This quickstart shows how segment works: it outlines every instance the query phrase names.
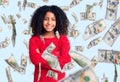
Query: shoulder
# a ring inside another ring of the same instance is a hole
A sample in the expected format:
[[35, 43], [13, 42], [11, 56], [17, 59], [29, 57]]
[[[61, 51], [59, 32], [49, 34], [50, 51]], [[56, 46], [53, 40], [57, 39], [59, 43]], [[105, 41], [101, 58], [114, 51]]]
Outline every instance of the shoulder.
[[30, 40], [28, 41], [32, 42], [35, 42], [39, 40], [40, 42], [40, 36], [36, 35], [37, 36], [31, 36]]
[[64, 35], [60, 35], [60, 41], [64, 42], [68, 42], [69, 40], [68, 41], [68, 36]]

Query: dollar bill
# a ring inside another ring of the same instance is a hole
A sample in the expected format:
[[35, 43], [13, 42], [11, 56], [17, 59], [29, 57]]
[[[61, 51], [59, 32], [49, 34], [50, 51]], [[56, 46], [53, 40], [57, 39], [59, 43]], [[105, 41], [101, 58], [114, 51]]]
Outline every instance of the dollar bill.
[[117, 12], [118, 8], [119, 0], [107, 0], [107, 3], [106, 14], [105, 18], [109, 20], [116, 20], [117, 16]]
[[10, 66], [6, 67], [5, 71], [6, 69], [6, 77], [7, 75], [8, 82], [13, 82], [12, 77], [10, 71], [10, 67], [8, 67]]
[[23, 31], [23, 34], [28, 35], [32, 35], [32, 29], [30, 28], [26, 29]]
[[27, 4], [27, 0], [24, 0], [23, 3], [22, 8], [23, 6], [23, 10], [25, 10]]
[[120, 65], [120, 51], [113, 50], [109, 50], [99, 49], [98, 52], [98, 56], [99, 62], [109, 63], [113, 63], [119, 65]]
[[68, 11], [70, 7], [68, 6], [60, 6], [60, 8], [64, 11]]
[[24, 38], [23, 42], [25, 45], [28, 50], [29, 48], [29, 47], [28, 43]]
[[103, 76], [101, 80], [101, 82], [108, 82], [108, 77], [104, 76], [106, 75], [104, 73]]
[[4, 13], [1, 17], [4, 23], [7, 24], [8, 24], [8, 20], [5, 14]]
[[81, 0], [73, 0], [70, 4], [70, 8], [71, 8], [79, 4]]
[[101, 42], [102, 38], [103, 37], [99, 37], [95, 39], [94, 39], [91, 41], [89, 43], [87, 47], [88, 49], [99, 44]]
[[21, 57], [21, 68], [25, 69], [24, 70], [24, 74], [25, 74], [27, 63], [27, 56], [23, 55]]
[[36, 8], [37, 6], [37, 4], [32, 2], [27, 2], [27, 6], [32, 8]]
[[17, 32], [16, 33], [16, 28], [15, 23], [16, 25], [16, 20], [15, 20], [13, 15], [9, 15], [10, 22], [12, 25], [12, 38], [11, 36], [13, 47], [15, 47], [16, 38]]
[[18, 5], [17, 5], [19, 9], [20, 12], [21, 10], [21, 4], [22, 6], [21, 1], [18, 1]]
[[74, 12], [70, 15], [72, 15], [76, 22], [78, 22], [78, 20], [77, 16]]
[[18, 72], [22, 74], [24, 73], [24, 69], [19, 66], [16, 60], [12, 54], [8, 59], [5, 59], [6, 63], [11, 67]]
[[0, 49], [5, 48], [10, 44], [10, 40], [7, 36], [4, 41], [0, 42]]
[[75, 46], [75, 50], [78, 51], [82, 51], [83, 52], [84, 51], [84, 47], [82, 46]]
[[21, 16], [18, 12], [16, 15], [19, 20], [21, 17]]
[[2, 6], [4, 7], [9, 5], [9, 0], [0, 0], [0, 5], [4, 5]]
[[113, 82], [117, 82], [118, 74], [116, 65], [114, 63], [114, 78]]
[[59, 82], [99, 82], [97, 77], [95, 73], [91, 68], [92, 67], [86, 66], [88, 67], [85, 67], [81, 70], [80, 70], [66, 78], [63, 79]]
[[78, 63], [78, 65], [81, 65], [79, 66], [83, 67], [87, 66], [91, 64], [91, 62], [88, 58], [84, 56], [80, 53], [76, 51], [70, 50], [70, 55], [74, 61]]
[[92, 4], [94, 5], [87, 5], [86, 8], [86, 12], [82, 12], [80, 13], [81, 17], [80, 15], [81, 20], [86, 20], [87, 19], [91, 21], [94, 21], [96, 17], [96, 13], [92, 12], [94, 6], [96, 6], [96, 4]]
[[58, 73], [55, 72], [51, 70], [48, 70], [46, 77], [47, 76], [48, 76], [56, 80], [58, 80]]
[[99, 20], [92, 23], [87, 26], [83, 35], [83, 39], [86, 40], [87, 40], [92, 37], [98, 34], [103, 31], [106, 27], [106, 24], [104, 20], [102, 19]]
[[98, 62], [98, 57], [94, 56], [91, 60], [91, 64], [90, 67], [94, 69], [95, 65], [96, 66]]
[[103, 0], [100, 0], [99, 5], [101, 9], [103, 5]]
[[43, 0], [43, 2], [48, 2], [50, 0]]
[[2, 28], [0, 26], [0, 32], [2, 32]]
[[69, 29], [68, 36], [70, 37], [74, 37], [75, 38], [79, 36], [80, 34], [80, 33], [76, 28], [75, 30], [76, 26], [76, 22], [75, 24], [69, 26], [68, 31]]
[[110, 28], [106, 33], [103, 38], [103, 41], [110, 46], [112, 46], [115, 42], [119, 36], [120, 34], [120, 17], [115, 21], [114, 25], [113, 23]]
[[46, 49], [43, 53], [42, 56], [49, 64], [51, 67], [52, 68], [56, 70], [61, 71], [60, 65], [58, 59], [55, 55], [51, 54], [51, 50], [52, 52], [54, 50], [56, 46], [55, 47], [54, 43], [51, 43]]
[[60, 38], [60, 35], [58, 31], [55, 32], [55, 33], [58, 39]]

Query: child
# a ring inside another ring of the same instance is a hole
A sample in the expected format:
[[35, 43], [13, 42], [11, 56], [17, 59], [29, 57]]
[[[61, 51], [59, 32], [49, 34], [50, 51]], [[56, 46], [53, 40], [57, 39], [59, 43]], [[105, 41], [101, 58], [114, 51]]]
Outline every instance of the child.
[[[65, 72], [61, 72], [52, 68], [51, 67], [46, 60], [42, 57], [43, 53], [50, 44], [53, 43], [55, 45], [55, 49], [52, 51], [51, 52], [52, 55], [56, 56], [59, 62], [61, 69], [65, 66], [64, 65], [70, 62], [71, 62], [71, 58], [69, 54], [70, 46], [70, 45], [69, 41], [67, 37], [68, 31], [67, 26], [68, 28], [69, 23], [68, 19], [65, 13], [58, 7], [54, 5], [50, 6], [45, 5], [45, 6], [40, 7], [35, 11], [31, 21], [30, 26], [32, 28], [32, 32], [33, 34], [31, 38], [30, 37], [29, 46], [29, 54], [31, 61], [34, 65], [35, 66], [34, 77], [34, 82], [57, 82], [65, 77]], [[56, 32], [58, 32], [60, 36], [56, 35]]]

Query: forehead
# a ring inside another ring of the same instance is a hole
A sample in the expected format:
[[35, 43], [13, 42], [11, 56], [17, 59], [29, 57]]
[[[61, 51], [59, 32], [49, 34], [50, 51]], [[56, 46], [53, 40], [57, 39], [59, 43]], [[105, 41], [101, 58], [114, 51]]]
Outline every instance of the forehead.
[[47, 11], [45, 15], [45, 16], [50, 15], [51, 16], [55, 16], [55, 14], [53, 12], [49, 11]]

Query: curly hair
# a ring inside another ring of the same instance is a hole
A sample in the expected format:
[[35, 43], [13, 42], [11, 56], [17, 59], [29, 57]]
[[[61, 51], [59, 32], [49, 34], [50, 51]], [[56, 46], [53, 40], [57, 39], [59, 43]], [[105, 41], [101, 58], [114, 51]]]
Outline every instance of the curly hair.
[[45, 15], [48, 11], [53, 13], [55, 15], [56, 19], [56, 26], [54, 30], [54, 34], [57, 30], [61, 36], [61, 34], [67, 35], [68, 33], [68, 29], [69, 21], [65, 13], [62, 9], [57, 6], [53, 5], [49, 6], [45, 5], [40, 7], [34, 12], [34, 13], [31, 20], [30, 25], [30, 26], [32, 29], [33, 36], [37, 35], [41, 35], [45, 33], [45, 29], [43, 27], [43, 22]]

